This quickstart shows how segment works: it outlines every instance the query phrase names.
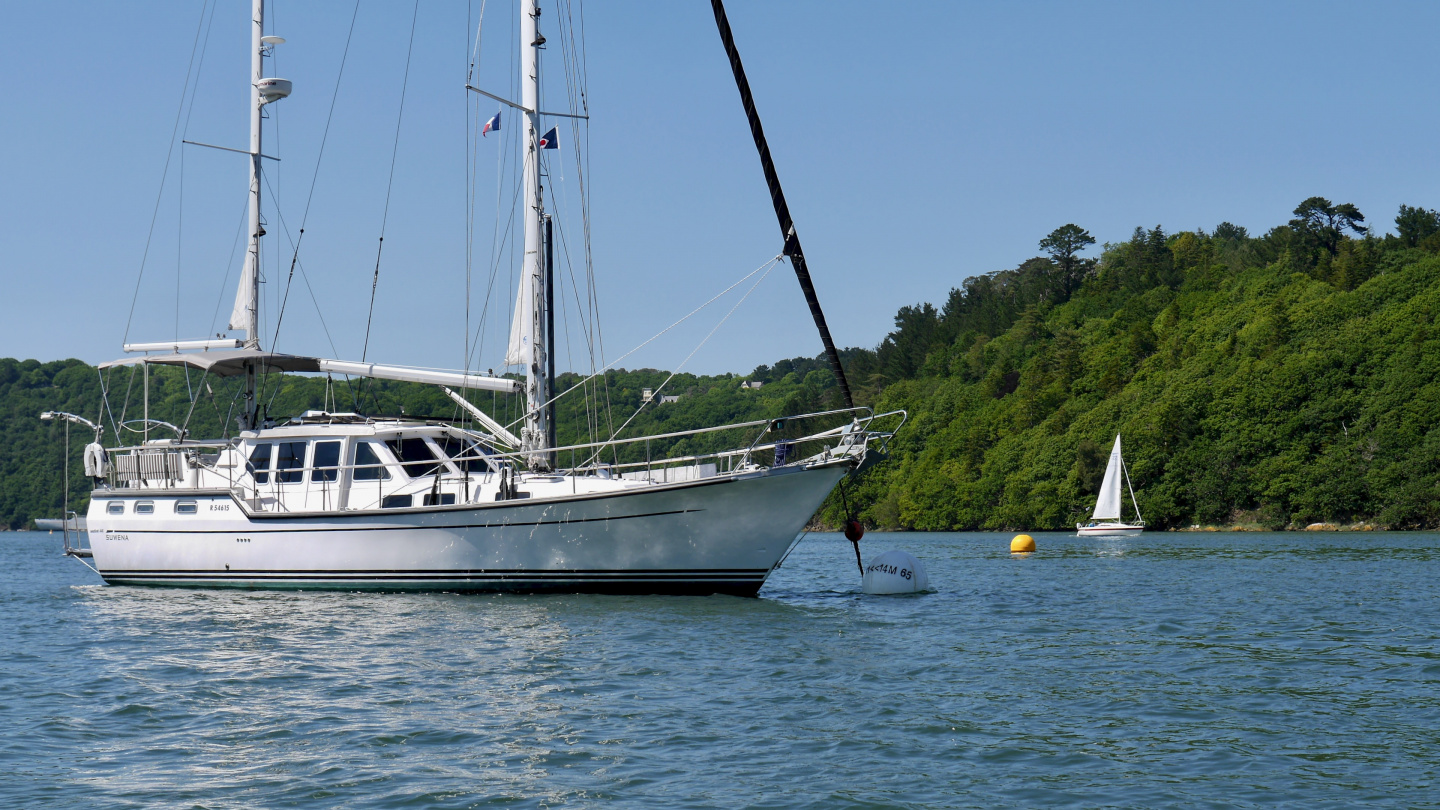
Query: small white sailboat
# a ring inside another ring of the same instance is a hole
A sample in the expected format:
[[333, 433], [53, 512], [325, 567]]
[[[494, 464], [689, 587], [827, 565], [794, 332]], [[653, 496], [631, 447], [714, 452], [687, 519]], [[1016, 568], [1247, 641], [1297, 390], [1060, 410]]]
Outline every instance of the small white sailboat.
[[[1110, 456], [1096, 506], [1091, 519], [1088, 524], [1077, 524], [1077, 531], [1080, 536], [1133, 536], [1141, 534], [1146, 524], [1141, 517], [1128, 474], [1123, 462], [1120, 436], [1118, 433]], [[1135, 521], [1127, 522], [1122, 521], [1122, 504], [1121, 481], [1122, 475], [1135, 511]]]

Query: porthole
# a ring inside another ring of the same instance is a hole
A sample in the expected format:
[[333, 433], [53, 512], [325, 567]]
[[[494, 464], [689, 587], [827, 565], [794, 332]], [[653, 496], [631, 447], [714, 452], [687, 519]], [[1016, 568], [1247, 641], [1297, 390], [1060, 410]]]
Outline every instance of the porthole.
[[154, 514], [154, 503], [151, 501], [140, 501], [135, 504], [135, 514]]
[[124, 514], [125, 509], [125, 505], [123, 501], [112, 501], [108, 503], [106, 508], [107, 514], [114, 515]]
[[175, 512], [178, 514], [196, 514], [198, 510], [197, 502], [193, 501], [178, 501], [175, 505]]

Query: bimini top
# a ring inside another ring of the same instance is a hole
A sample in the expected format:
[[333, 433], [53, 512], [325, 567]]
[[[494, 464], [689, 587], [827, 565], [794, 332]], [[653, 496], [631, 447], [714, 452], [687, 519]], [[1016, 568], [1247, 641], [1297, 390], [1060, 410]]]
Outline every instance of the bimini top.
[[100, 369], [143, 364], [149, 364], [190, 367], [220, 377], [234, 376], [245, 372], [247, 365], [254, 365], [261, 371], [331, 373], [372, 378], [453, 386], [471, 389], [511, 392], [519, 389], [522, 385], [514, 380], [476, 374], [320, 358], [268, 352], [252, 349], [234, 349], [153, 355], [120, 359], [99, 364]]

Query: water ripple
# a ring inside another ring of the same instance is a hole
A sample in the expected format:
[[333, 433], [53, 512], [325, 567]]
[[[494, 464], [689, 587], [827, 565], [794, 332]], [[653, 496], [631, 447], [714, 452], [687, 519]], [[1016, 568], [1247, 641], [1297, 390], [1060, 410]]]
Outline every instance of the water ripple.
[[10, 535], [0, 542], [9, 576], [0, 593], [0, 718], [0, 803], [7, 806], [212, 807], [535, 807], [611, 805], [690, 807], [1296, 806], [1431, 805], [1440, 749], [1440, 606], [1435, 535], [1325, 535], [1188, 534], [1101, 541], [1039, 534], [1040, 553], [1012, 559], [1006, 535], [871, 535], [867, 552], [903, 547], [927, 562], [935, 592], [905, 599], [860, 595], [848, 544], [836, 536], [812, 535], [754, 600], [725, 597], [480, 596], [166, 590], [99, 586], [46, 535]]

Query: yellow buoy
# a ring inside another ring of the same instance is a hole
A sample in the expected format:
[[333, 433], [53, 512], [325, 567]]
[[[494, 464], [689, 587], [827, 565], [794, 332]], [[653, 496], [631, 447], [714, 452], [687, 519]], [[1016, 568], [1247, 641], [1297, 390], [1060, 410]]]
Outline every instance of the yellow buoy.
[[1014, 537], [1011, 542], [1010, 549], [1011, 553], [1030, 553], [1035, 551], [1036, 547], [1034, 539], [1029, 535], [1025, 534], [1021, 534]]

